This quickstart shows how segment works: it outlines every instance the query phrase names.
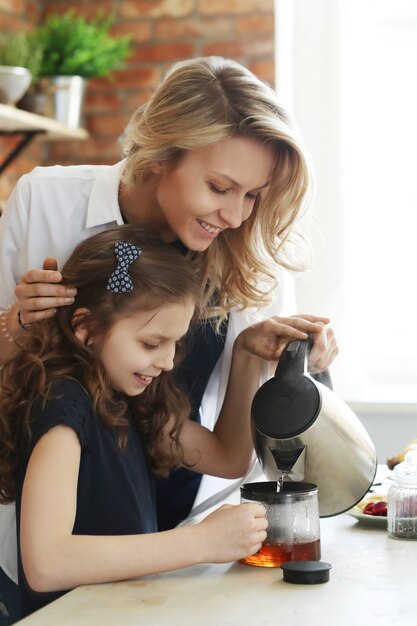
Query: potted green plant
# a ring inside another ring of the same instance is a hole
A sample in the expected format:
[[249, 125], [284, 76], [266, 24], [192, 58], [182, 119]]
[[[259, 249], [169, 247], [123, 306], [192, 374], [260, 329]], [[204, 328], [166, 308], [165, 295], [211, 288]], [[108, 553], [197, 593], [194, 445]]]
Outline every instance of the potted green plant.
[[40, 43], [33, 40], [26, 34], [20, 32], [16, 33], [8, 32], [0, 32], [0, 102], [7, 104], [15, 104], [27, 90], [33, 80], [37, 77], [40, 67], [42, 56], [42, 49]]
[[62, 14], [50, 14], [42, 25], [38, 26], [32, 34], [34, 40], [43, 50], [39, 71], [39, 87], [47, 93], [48, 101], [49, 115], [73, 127], [79, 126], [86, 81], [90, 78], [108, 76], [112, 71], [122, 67], [131, 50], [131, 38], [127, 36], [117, 38], [110, 35], [109, 31], [114, 19], [101, 13], [89, 20], [82, 16], [77, 16], [72, 9]]

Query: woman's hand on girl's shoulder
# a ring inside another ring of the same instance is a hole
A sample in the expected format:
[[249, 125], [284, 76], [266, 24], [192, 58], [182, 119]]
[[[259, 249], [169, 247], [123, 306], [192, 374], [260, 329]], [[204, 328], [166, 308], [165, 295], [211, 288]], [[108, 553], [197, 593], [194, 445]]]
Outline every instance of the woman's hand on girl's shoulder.
[[201, 529], [205, 534], [202, 562], [223, 563], [238, 560], [258, 551], [266, 537], [266, 529], [268, 525], [265, 508], [262, 504], [252, 503], [238, 505], [231, 505], [225, 504], [206, 517], [199, 525]]
[[27, 271], [21, 278], [20, 283], [16, 286], [15, 293], [18, 303], [18, 307], [20, 311], [20, 316], [22, 324], [28, 324], [54, 316], [56, 312], [57, 307], [65, 306], [73, 303], [76, 292], [76, 288], [71, 288], [58, 284], [62, 279], [61, 273], [57, 271], [57, 263], [55, 259], [51, 258], [46, 258], [41, 269], [32, 269]]

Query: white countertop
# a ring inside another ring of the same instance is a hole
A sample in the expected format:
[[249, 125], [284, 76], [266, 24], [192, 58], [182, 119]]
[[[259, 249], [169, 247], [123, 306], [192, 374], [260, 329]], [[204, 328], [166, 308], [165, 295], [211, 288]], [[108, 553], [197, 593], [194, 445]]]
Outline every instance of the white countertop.
[[365, 626], [411, 625], [417, 623], [417, 541], [390, 539], [385, 528], [365, 525], [347, 514], [321, 520], [321, 536], [322, 560], [332, 564], [329, 583], [314, 585], [299, 585], [284, 583], [281, 569], [267, 569], [248, 566], [238, 563], [219, 565], [196, 566], [168, 573], [120, 583], [87, 586], [76, 589], [19, 623], [23, 626], [137, 626]]

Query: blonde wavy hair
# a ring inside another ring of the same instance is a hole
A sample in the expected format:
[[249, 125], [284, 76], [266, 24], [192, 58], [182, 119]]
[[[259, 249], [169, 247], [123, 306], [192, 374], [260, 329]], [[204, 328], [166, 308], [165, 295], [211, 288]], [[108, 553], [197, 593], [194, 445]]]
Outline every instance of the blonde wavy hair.
[[156, 90], [148, 103], [133, 114], [124, 139], [124, 155], [127, 159], [122, 181], [130, 187], [144, 183], [153, 163], [170, 161], [175, 164], [183, 153], [234, 136], [250, 137], [273, 147], [276, 157], [271, 185], [258, 197], [251, 215], [238, 229], [228, 229], [221, 233], [204, 253], [199, 254], [202, 274], [206, 290], [206, 305], [215, 302], [218, 306], [208, 308], [208, 316], [215, 315], [225, 316], [231, 309], [265, 305], [271, 300], [271, 292], [277, 287], [277, 265], [293, 270], [305, 270], [305, 264], [300, 253], [300, 234], [295, 231], [294, 224], [306, 201], [310, 184], [309, 168], [304, 150], [286, 113], [279, 104], [273, 89], [239, 63], [219, 57], [206, 57], [176, 63]]

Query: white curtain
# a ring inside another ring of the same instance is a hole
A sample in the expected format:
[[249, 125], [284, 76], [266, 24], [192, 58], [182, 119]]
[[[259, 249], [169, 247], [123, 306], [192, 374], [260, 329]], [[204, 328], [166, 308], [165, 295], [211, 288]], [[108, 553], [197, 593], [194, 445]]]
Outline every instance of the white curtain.
[[310, 154], [315, 176], [315, 198], [307, 226], [313, 252], [313, 269], [296, 281], [300, 310], [330, 315], [339, 340], [341, 352], [332, 371], [337, 391], [351, 403], [388, 404], [417, 412], [417, 185], [417, 1], [411, 0], [276, 0], [277, 92], [293, 113]]

